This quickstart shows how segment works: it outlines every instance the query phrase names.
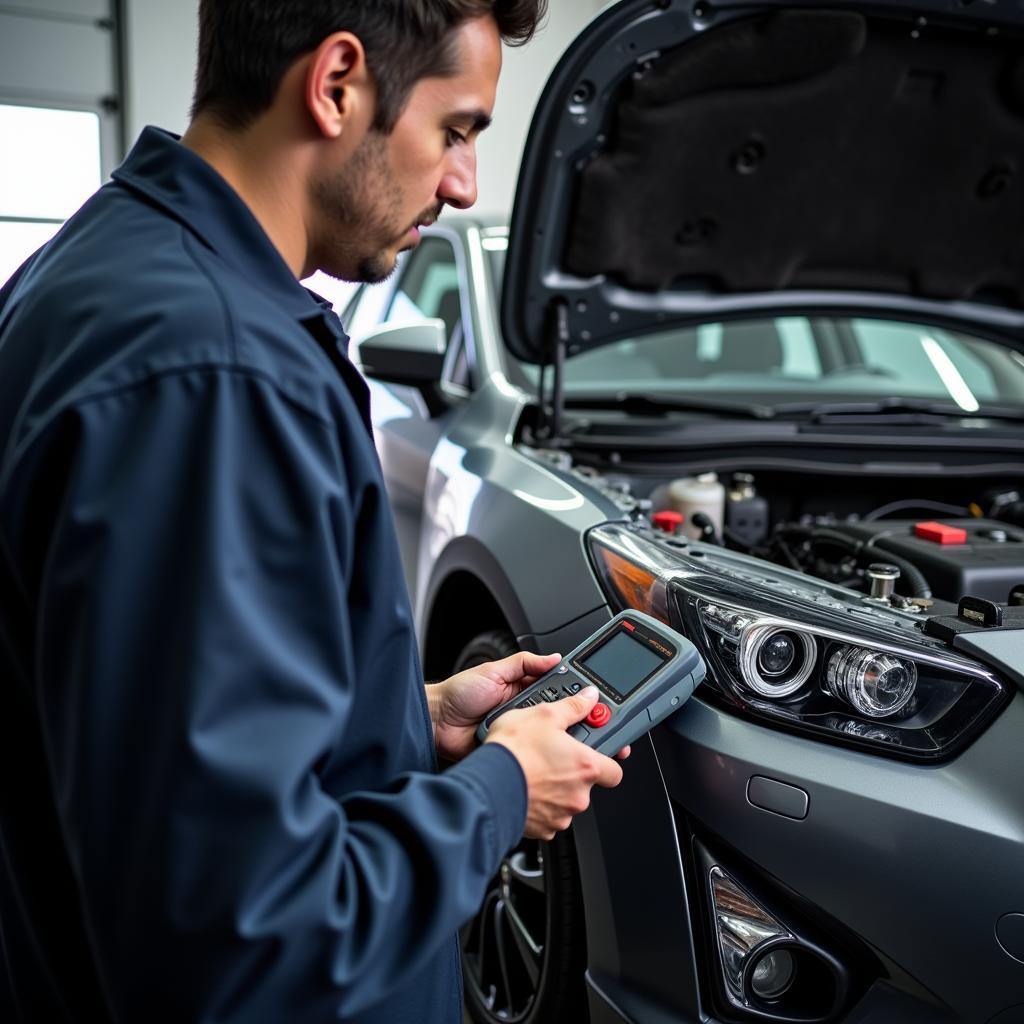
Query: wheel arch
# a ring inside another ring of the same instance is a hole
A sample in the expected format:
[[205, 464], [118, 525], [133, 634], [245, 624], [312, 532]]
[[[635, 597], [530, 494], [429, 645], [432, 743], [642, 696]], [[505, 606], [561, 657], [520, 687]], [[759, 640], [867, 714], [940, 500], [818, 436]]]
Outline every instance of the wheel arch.
[[421, 617], [423, 669], [426, 678], [438, 678], [449, 673], [457, 655], [474, 636], [491, 629], [506, 628], [517, 638], [532, 633], [525, 611], [506, 574], [486, 547], [472, 537], [462, 537], [452, 543], [436, 562], [426, 594]]

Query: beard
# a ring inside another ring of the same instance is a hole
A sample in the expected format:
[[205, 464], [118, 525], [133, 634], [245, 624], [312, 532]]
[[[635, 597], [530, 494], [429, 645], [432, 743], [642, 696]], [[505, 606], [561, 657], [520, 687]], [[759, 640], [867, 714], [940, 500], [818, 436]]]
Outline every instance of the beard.
[[403, 221], [401, 191], [394, 180], [387, 155], [387, 136], [371, 129], [345, 166], [314, 181], [311, 190], [313, 205], [317, 217], [314, 256], [317, 267], [331, 276], [352, 282], [377, 283], [386, 279], [395, 270], [395, 249], [413, 224], [437, 217], [435, 208], [409, 224]]

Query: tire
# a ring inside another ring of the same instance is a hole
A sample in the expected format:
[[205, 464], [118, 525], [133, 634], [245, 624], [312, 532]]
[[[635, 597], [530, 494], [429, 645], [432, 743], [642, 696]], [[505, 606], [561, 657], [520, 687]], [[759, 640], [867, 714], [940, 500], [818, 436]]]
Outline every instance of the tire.
[[[489, 886], [480, 911], [462, 930], [461, 941], [466, 1010], [476, 1024], [541, 1024], [562, 1021], [584, 1024], [588, 1019], [584, 983], [586, 956], [583, 909], [572, 831], [559, 834], [552, 842], [525, 839], [508, 854]], [[462, 650], [453, 669], [457, 671], [509, 656], [520, 650], [512, 634], [502, 629], [479, 634]]]

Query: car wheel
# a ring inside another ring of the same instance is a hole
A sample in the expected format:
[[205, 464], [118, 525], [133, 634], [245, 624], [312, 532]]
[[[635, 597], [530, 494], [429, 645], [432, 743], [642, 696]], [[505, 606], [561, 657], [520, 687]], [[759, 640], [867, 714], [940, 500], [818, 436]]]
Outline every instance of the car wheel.
[[[506, 856], [488, 889], [480, 912], [462, 930], [461, 938], [466, 1007], [476, 1024], [538, 1024], [556, 1020], [587, 1021], [583, 980], [586, 958], [581, 895], [572, 834], [562, 832], [551, 843], [525, 839]], [[508, 631], [492, 631], [477, 636], [461, 652], [454, 667], [456, 671], [509, 656], [520, 649]]]

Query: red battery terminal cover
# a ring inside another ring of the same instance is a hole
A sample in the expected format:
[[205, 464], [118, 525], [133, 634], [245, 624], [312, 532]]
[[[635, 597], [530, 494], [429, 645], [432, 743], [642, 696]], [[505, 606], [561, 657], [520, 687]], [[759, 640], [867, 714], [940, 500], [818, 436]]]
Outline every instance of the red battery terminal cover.
[[964, 528], [951, 526], [933, 521], [914, 524], [914, 533], [919, 538], [943, 545], [962, 545], [967, 543], [967, 532]]

